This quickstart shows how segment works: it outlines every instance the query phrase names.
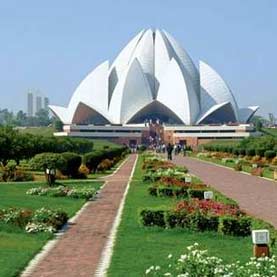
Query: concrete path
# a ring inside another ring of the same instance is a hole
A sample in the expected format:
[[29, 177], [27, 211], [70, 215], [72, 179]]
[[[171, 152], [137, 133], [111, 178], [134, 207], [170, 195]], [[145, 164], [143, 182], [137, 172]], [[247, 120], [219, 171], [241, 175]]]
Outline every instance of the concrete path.
[[230, 169], [211, 164], [206, 162], [191, 158], [178, 156], [175, 156], [173, 162], [179, 165], [185, 165], [191, 173], [202, 179], [206, 184], [210, 185], [227, 196], [237, 201], [241, 208], [249, 214], [255, 216], [273, 224], [277, 228], [277, 182], [267, 180], [253, 176], [244, 174]]
[[113, 175], [108, 177], [105, 185], [100, 194], [99, 199], [88, 204], [77, 219], [75, 224], [71, 225], [62, 237], [58, 241], [53, 248], [49, 251], [44, 259], [38, 263], [32, 272], [27, 276], [36, 277], [69, 277], [94, 276], [96, 270], [100, 260], [102, 252], [105, 246], [123, 196], [136, 160], [136, 155], [130, 155], [126, 162], [122, 164], [118, 171]]

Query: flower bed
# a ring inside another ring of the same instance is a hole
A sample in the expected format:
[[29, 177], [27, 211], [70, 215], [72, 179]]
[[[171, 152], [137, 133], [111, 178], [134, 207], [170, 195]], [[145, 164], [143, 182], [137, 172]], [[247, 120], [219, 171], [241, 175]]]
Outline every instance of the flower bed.
[[31, 233], [44, 232], [48, 232], [53, 233], [60, 229], [67, 221], [68, 217], [66, 213], [60, 210], [53, 210], [45, 208], [38, 209], [33, 212], [32, 210], [13, 208], [8, 209], [4, 209], [0, 210], [0, 222], [7, 224], [12, 224], [25, 229], [26, 232]]
[[163, 178], [173, 177], [174, 178], [181, 181], [185, 181], [185, 178], [188, 176], [187, 173], [188, 172], [186, 168], [180, 167], [174, 167], [170, 168], [166, 168], [168, 169], [160, 168], [155, 171], [148, 171], [144, 174], [144, 178], [142, 178], [146, 181], [150, 181], [154, 182], [159, 180]]
[[164, 267], [157, 265], [152, 265], [145, 271], [145, 275], [150, 276], [178, 276], [182, 277], [197, 276], [207, 276], [222, 277], [235, 276], [246, 277], [253, 276], [262, 277], [266, 276], [271, 277], [276, 276], [277, 272], [277, 260], [275, 256], [270, 257], [250, 258], [249, 261], [243, 264], [238, 261], [231, 264], [225, 264], [222, 259], [213, 256], [209, 256], [207, 250], [201, 250], [196, 242], [195, 244], [187, 247], [187, 251], [175, 260], [171, 253], [168, 256], [168, 261]]
[[237, 216], [244, 215], [244, 213], [240, 210], [238, 206], [236, 205], [225, 204], [217, 201], [211, 200], [205, 200], [193, 199], [191, 200], [187, 200], [179, 202], [176, 207], [175, 211], [178, 212], [182, 212], [193, 213], [197, 212], [205, 214], [220, 216], [228, 215], [229, 216]]
[[159, 209], [143, 209], [140, 214], [142, 224], [145, 226], [155, 226], [171, 228], [177, 228], [175, 227], [190, 229], [196, 231], [213, 231], [222, 233], [226, 235], [241, 236], [248, 236], [251, 232], [251, 219], [244, 214], [237, 205], [226, 204], [211, 200], [205, 200], [193, 199], [179, 202], [173, 210]]
[[75, 187], [71, 188], [64, 186], [60, 186], [56, 187], [41, 187], [33, 188], [27, 191], [26, 194], [31, 195], [47, 196], [58, 197], [69, 197], [77, 199], [84, 199], [88, 200], [94, 198], [97, 192], [97, 190], [93, 187], [89, 188], [81, 187], [82, 188]]

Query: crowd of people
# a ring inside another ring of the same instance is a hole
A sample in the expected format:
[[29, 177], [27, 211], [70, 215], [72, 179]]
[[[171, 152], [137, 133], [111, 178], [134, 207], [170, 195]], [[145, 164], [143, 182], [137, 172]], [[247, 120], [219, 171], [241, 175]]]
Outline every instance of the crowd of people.
[[168, 143], [167, 145], [165, 144], [154, 145], [150, 146], [150, 148], [158, 153], [167, 153], [167, 156], [168, 160], [172, 160], [172, 154], [177, 155], [181, 154], [181, 152], [184, 156], [186, 155], [187, 147], [186, 145], [178, 144], [179, 143], [174, 144]]

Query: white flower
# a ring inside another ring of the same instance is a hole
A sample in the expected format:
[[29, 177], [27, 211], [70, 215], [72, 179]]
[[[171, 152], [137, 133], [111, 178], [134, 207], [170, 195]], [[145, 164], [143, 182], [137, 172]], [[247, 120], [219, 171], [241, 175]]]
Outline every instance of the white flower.
[[169, 254], [168, 257], [168, 259], [171, 259], [173, 255], [171, 254]]
[[146, 270], [145, 273], [146, 275], [150, 273], [151, 272], [151, 268], [150, 268]]

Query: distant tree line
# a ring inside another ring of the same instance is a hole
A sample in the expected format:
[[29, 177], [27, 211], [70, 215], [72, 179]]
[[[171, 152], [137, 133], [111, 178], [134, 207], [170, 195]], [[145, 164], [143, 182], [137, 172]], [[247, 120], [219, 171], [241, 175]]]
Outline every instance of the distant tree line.
[[35, 114], [35, 116], [29, 116], [21, 110], [16, 113], [12, 113], [14, 112], [7, 110], [9, 109], [0, 109], [0, 125], [5, 126], [47, 126], [55, 121], [55, 118], [51, 118], [49, 114], [49, 111], [45, 109], [42, 109]]

